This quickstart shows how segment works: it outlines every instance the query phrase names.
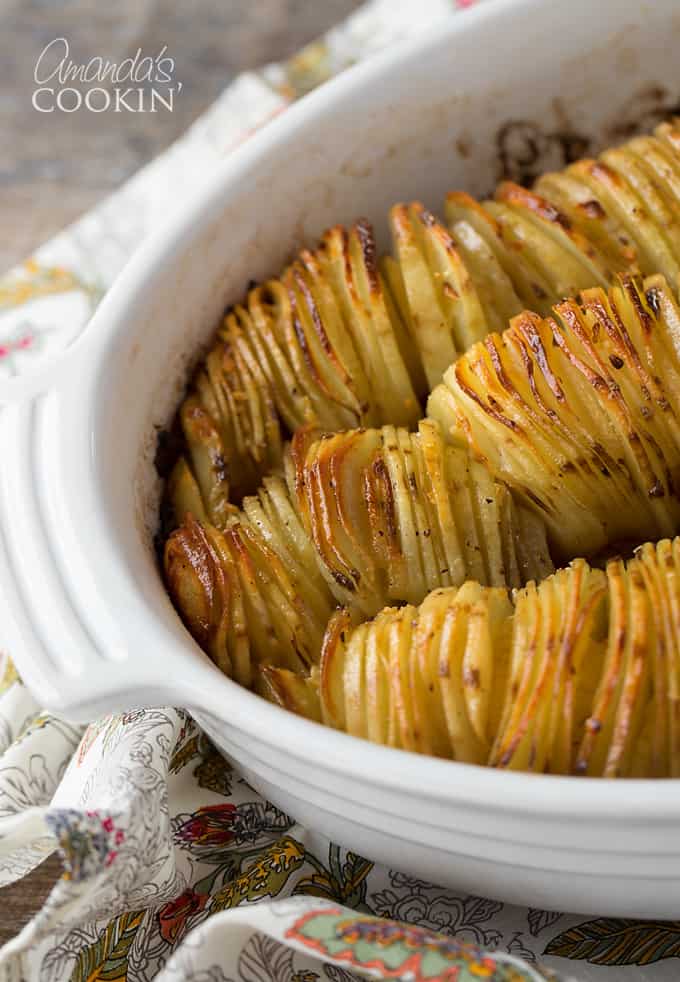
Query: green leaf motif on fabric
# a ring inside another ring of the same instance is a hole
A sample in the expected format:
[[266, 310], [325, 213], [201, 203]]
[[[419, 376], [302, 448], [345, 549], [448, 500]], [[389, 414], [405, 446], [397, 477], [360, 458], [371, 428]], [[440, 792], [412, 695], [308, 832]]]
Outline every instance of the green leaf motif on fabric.
[[577, 925], [559, 934], [549, 942], [545, 950], [545, 955], [554, 955], [577, 960], [586, 960], [597, 965], [645, 965], [667, 958], [680, 957], [680, 921], [643, 921], [609, 918], [597, 918]]
[[290, 836], [284, 836], [264, 851], [260, 857], [243, 873], [234, 879], [213, 896], [210, 906], [211, 912], [233, 908], [245, 902], [253, 902], [267, 897], [274, 898], [281, 892], [291, 875], [305, 863], [305, 847]]
[[176, 774], [196, 758], [200, 756], [200, 734], [196, 734], [177, 748], [176, 748], [170, 762], [169, 769], [170, 773]]
[[446, 979], [450, 982], [529, 982], [537, 976], [498, 961], [473, 945], [460, 942], [451, 937], [424, 929], [376, 917], [352, 916], [347, 910], [325, 907], [304, 915], [286, 932], [286, 936], [321, 955], [365, 971], [379, 973], [386, 978], [408, 978], [415, 982], [433, 982]]
[[311, 854], [307, 853], [307, 860], [314, 868], [314, 873], [310, 876], [303, 877], [295, 886], [293, 894], [319, 897], [332, 900], [357, 909], [366, 908], [366, 879], [373, 867], [373, 863], [350, 851], [346, 852], [344, 860], [341, 860], [341, 848], [330, 844], [327, 868]]
[[111, 920], [96, 942], [82, 949], [79, 954], [69, 982], [124, 982], [127, 978], [128, 960], [131, 948], [137, 932], [144, 918], [146, 910], [125, 913]]
[[169, 765], [170, 773], [176, 774], [193, 762], [197, 762], [193, 772], [198, 787], [226, 796], [232, 793], [232, 767], [206, 736], [199, 732], [193, 732], [193, 725], [178, 742]]
[[199, 787], [226, 796], [231, 793], [232, 779], [232, 769], [230, 764], [210, 742], [206, 740], [206, 745], [203, 751], [203, 758], [194, 771], [194, 775]]

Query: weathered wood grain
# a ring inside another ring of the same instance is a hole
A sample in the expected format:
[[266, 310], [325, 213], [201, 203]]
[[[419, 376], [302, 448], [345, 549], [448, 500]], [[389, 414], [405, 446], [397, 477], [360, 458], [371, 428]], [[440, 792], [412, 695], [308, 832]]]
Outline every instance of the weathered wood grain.
[[[4, 233], [0, 238], [0, 271], [12, 265], [119, 184], [177, 137], [241, 70], [286, 57], [359, 6], [359, 0], [195, 0], [181, 4], [166, 0], [120, 0], [114, 5], [95, 0], [72, 0], [68, 4], [49, 0], [0, 0], [0, 209]], [[141, 47], [144, 53], [156, 54], [165, 44], [176, 65], [174, 77], [184, 85], [172, 112], [95, 114], [83, 109], [73, 113], [38, 113], [30, 104], [35, 87], [33, 75], [37, 58], [48, 41], [61, 36], [68, 39], [73, 60], [82, 63], [97, 55], [119, 62]]]

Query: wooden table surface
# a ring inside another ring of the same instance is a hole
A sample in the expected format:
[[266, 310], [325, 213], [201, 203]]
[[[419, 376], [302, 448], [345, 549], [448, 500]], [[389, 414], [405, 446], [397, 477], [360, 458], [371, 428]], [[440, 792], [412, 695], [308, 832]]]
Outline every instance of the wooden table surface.
[[[95, 0], [72, 0], [68, 4], [49, 0], [0, 0], [0, 214], [3, 220], [3, 234], [0, 238], [0, 271], [11, 266], [109, 192], [176, 138], [239, 71], [287, 56], [358, 7], [359, 0], [198, 0], [181, 4], [164, 0], [120, 0], [114, 5]], [[68, 38], [73, 59], [81, 63], [98, 54], [119, 62], [140, 48], [154, 54], [165, 44], [176, 63], [175, 77], [184, 84], [173, 113], [97, 115], [84, 110], [70, 114], [38, 114], [31, 106], [34, 66], [41, 49], [56, 36]], [[12, 937], [39, 907], [61, 869], [54, 855], [23, 880], [1, 890], [0, 944]]]

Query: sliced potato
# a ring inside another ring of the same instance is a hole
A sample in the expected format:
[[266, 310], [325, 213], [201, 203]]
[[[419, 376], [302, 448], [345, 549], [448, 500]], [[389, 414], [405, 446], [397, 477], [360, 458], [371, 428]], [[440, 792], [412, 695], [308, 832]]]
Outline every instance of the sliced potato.
[[460, 358], [445, 375], [443, 384], [429, 397], [428, 412], [456, 444], [465, 439], [474, 454], [498, 480], [502, 480], [547, 523], [549, 538], [560, 556], [593, 555], [613, 542], [669, 535], [680, 527], [680, 423], [678, 340], [679, 313], [663, 277], [642, 281], [625, 276], [608, 293], [597, 287], [583, 292], [581, 305], [570, 299], [555, 306], [558, 321], [524, 313], [513, 320], [502, 336], [491, 335]]
[[509, 319], [521, 311], [522, 306], [510, 279], [486, 241], [475, 229], [470, 222], [464, 220], [452, 223], [451, 232], [455, 245], [464, 261], [469, 274], [475, 285], [479, 302], [483, 308], [488, 330], [494, 331], [503, 330]]
[[[428, 591], [472, 578], [489, 585], [519, 585], [528, 562], [518, 560], [517, 510], [508, 503], [509, 492], [463, 449], [447, 446], [433, 421], [422, 421], [417, 435], [389, 425], [379, 430], [357, 430], [320, 438], [307, 447], [303, 463], [297, 452], [295, 487], [297, 509], [312, 540], [322, 574], [337, 600], [370, 616], [388, 603], [419, 603]], [[547, 549], [541, 544], [538, 565], [544, 570], [550, 562]]]
[[264, 665], [259, 666], [254, 687], [257, 692], [269, 701], [308, 719], [318, 722], [322, 721], [318, 684], [318, 675], [315, 670], [310, 676], [302, 676], [287, 669]]
[[181, 524], [188, 514], [205, 524], [208, 520], [200, 489], [192, 470], [184, 456], [180, 456], [174, 466], [167, 483], [166, 496], [171, 508], [176, 526]]
[[[444, 205], [448, 229], [418, 202], [396, 205], [390, 213], [394, 255], [378, 257], [371, 225], [361, 219], [349, 228], [331, 227], [316, 250], [303, 249], [279, 278], [255, 287], [227, 313], [217, 339], [196, 374], [182, 416], [189, 465], [198, 484], [206, 518], [223, 529], [231, 514], [225, 505], [254, 491], [263, 474], [282, 471], [284, 438], [309, 425], [327, 431], [388, 424], [412, 427], [419, 417], [419, 399], [438, 383], [454, 361], [494, 331], [503, 331], [509, 318], [531, 319], [521, 311], [523, 305], [547, 318], [557, 301], [609, 285], [617, 274], [663, 275], [674, 289], [680, 289], [680, 140], [677, 120], [658, 126], [653, 136], [638, 137], [591, 160], [581, 160], [558, 173], [542, 175], [531, 191], [504, 180], [492, 200], [479, 203], [463, 192], [451, 192]], [[589, 377], [565, 382], [565, 412], [560, 442], [568, 440], [570, 454], [557, 456], [581, 473], [564, 484], [569, 509], [583, 509], [598, 487], [592, 447], [608, 448], [599, 436], [591, 438], [585, 459], [579, 448], [588, 441], [593, 382], [613, 385], [586, 357]], [[627, 477], [613, 456], [614, 467], [603, 464], [624, 498]], [[496, 427], [495, 437], [507, 454], [523, 454], [519, 445]], [[446, 423], [459, 441], [461, 418]], [[596, 528], [584, 530], [584, 543], [597, 536]], [[545, 380], [535, 373], [536, 386], [544, 391]], [[662, 522], [658, 533], [670, 534], [672, 528]], [[528, 357], [518, 346], [513, 358]], [[560, 356], [554, 354], [557, 380]], [[526, 398], [518, 412], [528, 413]]]
[[348, 611], [337, 613], [327, 629], [320, 669], [321, 711], [324, 719], [356, 736], [366, 736], [385, 745], [472, 762], [486, 761], [495, 713], [493, 703], [496, 664], [502, 685], [508, 634], [506, 624], [513, 611], [506, 592], [469, 582], [459, 589], [450, 588], [433, 591], [419, 607], [385, 608], [371, 621], [351, 630]]
[[496, 190], [495, 199], [507, 205], [527, 222], [535, 226], [543, 234], [537, 241], [541, 248], [536, 260], [542, 267], [547, 267], [548, 276], [556, 276], [555, 271], [558, 267], [560, 279], [554, 283], [554, 291], [559, 295], [572, 295], [580, 289], [595, 285], [606, 286], [613, 275], [620, 271], [620, 267], [611, 265], [606, 256], [577, 229], [573, 227], [568, 217], [539, 195], [520, 186], [507, 181], [500, 184]]
[[574, 229], [579, 231], [605, 257], [614, 272], [628, 271], [639, 274], [638, 250], [625, 229], [617, 219], [607, 211], [599, 197], [589, 187], [567, 170], [556, 173], [548, 173], [539, 177], [533, 189], [567, 216]]
[[[332, 616], [323, 637], [321, 663], [305, 669], [256, 661], [253, 669], [255, 689], [285, 708], [387, 746], [468, 762], [535, 772], [613, 777], [679, 775], [680, 767], [680, 538], [643, 546], [631, 560], [611, 559], [604, 572], [579, 559], [541, 581], [515, 591], [511, 601], [506, 590], [469, 581], [459, 587], [436, 588], [416, 607], [384, 608], [372, 620], [357, 624], [357, 613], [343, 608]], [[219, 562], [221, 532], [206, 532], [195, 522], [190, 524], [192, 556], [201, 540], [208, 557], [200, 575], [218, 586], [211, 603], [190, 577], [181, 585], [184, 601], [192, 605], [193, 627], [224, 654], [229, 594]], [[172, 558], [171, 569], [185, 560], [181, 548]]]
[[462, 192], [452, 192], [447, 195], [445, 203], [445, 217], [450, 228], [455, 228], [460, 221], [469, 224], [485, 244], [496, 260], [510, 282], [518, 300], [519, 307], [525, 305], [532, 308], [548, 300], [545, 285], [538, 284], [538, 272], [520, 247], [514, 248], [504, 239], [501, 227], [489, 210], [469, 195]]

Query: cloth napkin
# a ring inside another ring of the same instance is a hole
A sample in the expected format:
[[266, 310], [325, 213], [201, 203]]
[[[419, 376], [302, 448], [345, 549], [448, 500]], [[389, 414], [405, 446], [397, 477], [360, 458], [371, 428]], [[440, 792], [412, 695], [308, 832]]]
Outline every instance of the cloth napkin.
[[[185, 982], [354, 982], [357, 978], [515, 982], [550, 979], [607, 980], [645, 979], [663, 982], [680, 976], [680, 922], [638, 922], [521, 908], [458, 893], [378, 865], [299, 826], [252, 790], [221, 756], [185, 711], [171, 708], [109, 716], [82, 729], [40, 711], [5, 653], [0, 656], [0, 886], [22, 877], [58, 848], [64, 870], [41, 911], [0, 953], [0, 978], [80, 982]], [[371, 0], [341, 25], [288, 61], [239, 77], [178, 142], [92, 211], [0, 281], [0, 375], [16, 374], [64, 347], [78, 333], [140, 239], [190, 188], [204, 181], [223, 154], [296, 99], [352, 63], [452, 15], [470, 0]]]

